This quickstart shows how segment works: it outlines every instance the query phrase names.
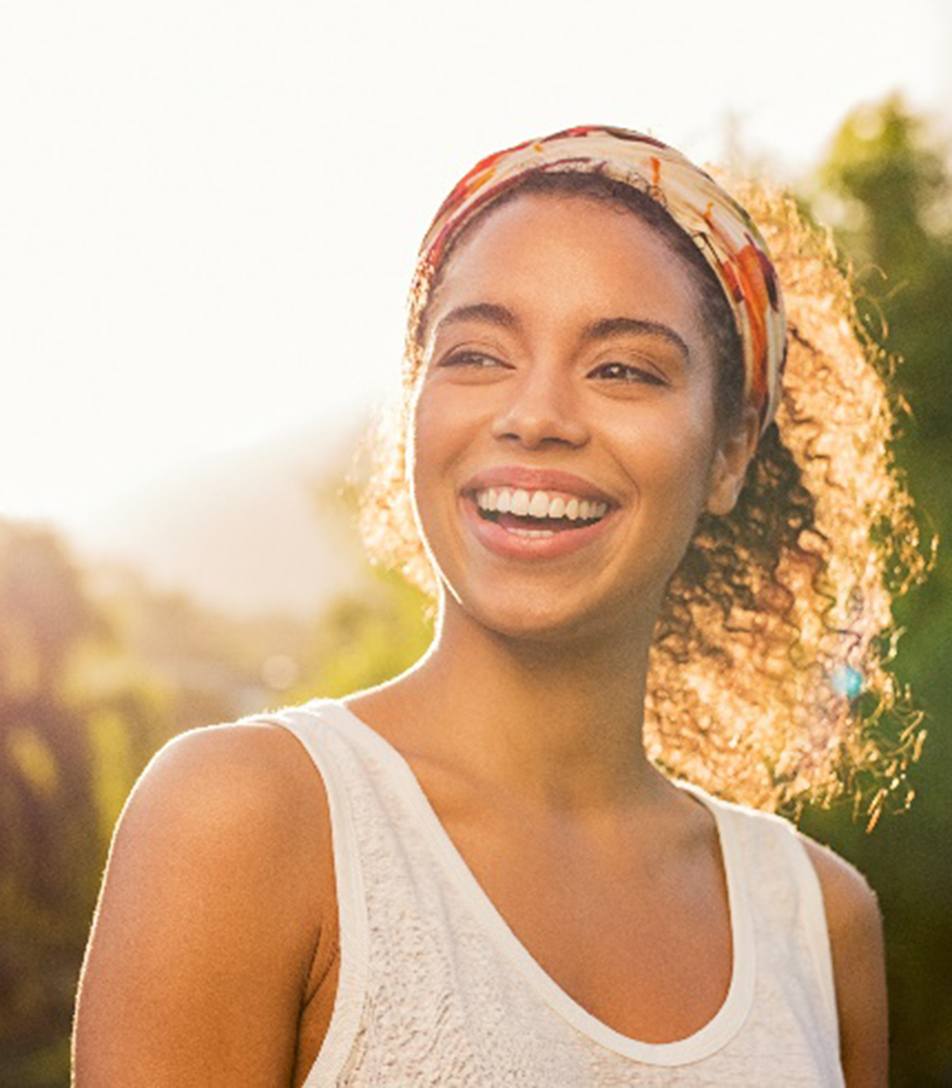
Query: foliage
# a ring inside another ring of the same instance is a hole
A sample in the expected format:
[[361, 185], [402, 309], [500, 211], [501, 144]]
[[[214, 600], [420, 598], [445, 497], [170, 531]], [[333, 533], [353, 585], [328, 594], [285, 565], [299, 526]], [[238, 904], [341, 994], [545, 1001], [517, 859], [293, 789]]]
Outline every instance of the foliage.
[[[910, 403], [912, 424], [895, 445], [897, 461], [905, 471], [924, 527], [944, 541], [952, 535], [952, 398], [946, 395], [951, 358], [948, 297], [952, 282], [952, 182], [947, 148], [931, 133], [927, 120], [912, 113], [896, 96], [859, 108], [845, 119], [807, 195], [819, 218], [832, 222], [839, 246], [852, 263], [862, 321], [895, 358], [893, 380]], [[926, 711], [928, 734], [921, 759], [908, 776], [918, 795], [909, 812], [885, 819], [867, 836], [846, 811], [806, 812], [803, 829], [828, 842], [858, 865], [878, 894], [885, 919], [892, 1022], [893, 1083], [900, 1086], [947, 1083], [952, 1071], [952, 995], [946, 982], [952, 970], [952, 931], [947, 904], [952, 900], [952, 866], [946, 846], [952, 830], [952, 803], [945, 782], [952, 759], [952, 738], [946, 725], [952, 704], [952, 687], [944, 658], [952, 625], [951, 567], [943, 562], [929, 581], [928, 590], [898, 599], [895, 618], [904, 630], [893, 667], [900, 682], [908, 683]]]
[[270, 694], [261, 679], [265, 664], [276, 655], [299, 658], [309, 627], [283, 616], [241, 621], [206, 611], [179, 594], [156, 593], [130, 572], [77, 569], [63, 543], [50, 528], [0, 522], [0, 985], [0, 1083], [35, 1088], [66, 1084], [69, 1076], [69, 1034], [78, 975], [112, 831], [130, 789], [153, 753], [173, 734], [191, 726], [226, 720], [260, 707]]
[[30, 527], [20, 530], [0, 524], [0, 828], [0, 994], [4, 1007], [0, 1022], [0, 1053], [42, 1065], [57, 1061], [56, 1054], [35, 1058], [49, 1043], [49, 1023], [61, 1020], [75, 982], [75, 950], [81, 946], [102, 858], [93, 796], [94, 758], [76, 710], [62, 699], [59, 690], [63, 667], [76, 640], [104, 633], [100, 617], [81, 593], [77, 575], [62, 547], [51, 533]]
[[423, 618], [428, 598], [394, 572], [373, 571], [373, 583], [365, 595], [340, 596], [325, 612], [305, 662], [306, 683], [289, 695], [288, 702], [294, 703], [318, 696], [340, 696], [378, 684], [402, 672], [422, 656], [432, 639], [432, 622]]

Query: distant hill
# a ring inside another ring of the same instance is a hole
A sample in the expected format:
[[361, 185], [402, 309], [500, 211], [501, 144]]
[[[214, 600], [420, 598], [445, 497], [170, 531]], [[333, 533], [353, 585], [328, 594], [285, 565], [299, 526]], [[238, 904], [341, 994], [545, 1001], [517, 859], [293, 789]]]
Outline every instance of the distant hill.
[[138, 569], [156, 588], [185, 591], [200, 602], [242, 617], [279, 611], [302, 617], [311, 616], [335, 592], [360, 585], [365, 580], [363, 555], [348, 510], [333, 494], [337, 481], [342, 483], [366, 420], [335, 425], [322, 418], [309, 428], [267, 443], [217, 455], [195, 464], [190, 470], [143, 486], [142, 492], [112, 505], [88, 528], [65, 531], [80, 560], [92, 566], [112, 562]]

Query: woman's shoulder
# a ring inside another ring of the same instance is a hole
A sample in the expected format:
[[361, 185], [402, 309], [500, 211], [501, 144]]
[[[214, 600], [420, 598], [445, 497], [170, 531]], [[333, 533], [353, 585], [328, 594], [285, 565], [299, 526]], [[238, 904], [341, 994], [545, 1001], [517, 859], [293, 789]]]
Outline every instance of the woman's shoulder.
[[759, 832], [768, 850], [773, 838], [777, 859], [788, 858], [804, 888], [814, 913], [817, 940], [825, 922], [840, 1038], [841, 1059], [847, 1083], [885, 1084], [888, 1061], [888, 1015], [885, 970], [883, 923], [878, 897], [862, 872], [833, 849], [813, 839], [785, 817], [732, 805], [751, 832]]
[[810, 901], [816, 904], [819, 934], [825, 924], [834, 983], [842, 1062], [848, 1083], [885, 1084], [888, 1061], [888, 1019], [883, 930], [883, 922], [877, 895], [862, 872], [840, 854], [804, 833], [787, 817], [718, 799], [716, 803], [730, 814], [746, 840], [745, 858], [759, 857], [787, 872], [790, 866]]
[[[231, 886], [239, 882], [243, 901], [267, 900], [277, 879], [290, 897], [300, 887], [300, 904], [312, 924], [319, 925], [321, 901], [314, 894], [324, 883], [313, 879], [316, 870], [323, 870], [330, 846], [328, 805], [320, 777], [298, 741], [283, 727], [266, 721], [238, 721], [191, 728], [170, 739], [157, 751], [135, 783], [117, 823], [110, 854], [111, 864], [122, 851], [153, 860], [154, 866], [192, 873], [210, 888], [225, 878]], [[179, 890], [189, 895], [189, 882], [183, 881]]]
[[165, 834], [174, 826], [178, 840], [229, 852], [263, 850], [280, 843], [285, 856], [308, 841], [326, 823], [327, 811], [320, 780], [298, 741], [285, 729], [271, 722], [242, 721], [194, 727], [170, 739], [156, 752], [136, 782], [126, 802], [118, 826], [155, 836]]
[[879, 919], [879, 907], [877, 895], [862, 872], [854, 865], [829, 847], [817, 841], [795, 827], [793, 833], [804, 849], [812, 864], [820, 883], [831, 929], [841, 930], [853, 928], [859, 922], [868, 924]]
[[778, 859], [791, 857], [808, 859], [821, 888], [831, 936], [845, 930], [853, 932], [858, 924], [867, 927], [879, 921], [879, 906], [876, 894], [861, 871], [831, 848], [817, 841], [799, 829], [793, 821], [782, 815], [708, 795], [707, 799], [731, 820], [736, 831], [744, 837], [744, 846], [752, 849], [759, 845], [762, 851]]
[[98, 1082], [120, 1083], [119, 1071], [134, 1066], [143, 1071], [143, 1082], [194, 1083], [210, 1052], [219, 1055], [223, 1067], [266, 1077], [286, 1063], [290, 1075], [300, 1010], [310, 991], [332, 882], [327, 815], [318, 781], [295, 739], [277, 725], [232, 723], [190, 729], [169, 741], [155, 754], [130, 793], [114, 833], [81, 979], [76, 1016], [76, 1062]]
[[883, 920], [877, 895], [860, 870], [826, 846], [797, 831], [797, 835], [813, 865], [821, 887], [834, 975], [843, 1067], [848, 1083], [886, 1084], [888, 1063], [888, 1006], [886, 982]]
[[270, 720], [250, 718], [231, 722], [200, 726], [186, 730], [171, 738], [155, 753], [130, 794], [130, 804], [144, 793], [168, 793], [166, 800], [181, 799], [186, 811], [194, 815], [202, 814], [193, 803], [197, 797], [223, 807], [222, 814], [237, 817], [256, 815], [278, 820], [293, 810], [291, 793], [298, 791], [306, 794], [314, 789], [314, 777], [310, 770], [310, 762], [299, 743], [288, 730]]

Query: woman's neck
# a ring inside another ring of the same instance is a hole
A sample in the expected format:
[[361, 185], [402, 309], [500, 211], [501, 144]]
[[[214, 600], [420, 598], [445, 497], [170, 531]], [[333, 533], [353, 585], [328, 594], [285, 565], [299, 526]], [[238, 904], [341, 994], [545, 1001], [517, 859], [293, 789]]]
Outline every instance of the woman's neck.
[[643, 621], [644, 631], [633, 628], [574, 639], [537, 641], [504, 637], [479, 623], [450, 601], [443, 605], [433, 645], [417, 665], [380, 691], [389, 691], [399, 718], [402, 743], [455, 764], [476, 779], [534, 807], [550, 810], [605, 812], [656, 798], [666, 783], [644, 754], [642, 731], [647, 660], [653, 622]]

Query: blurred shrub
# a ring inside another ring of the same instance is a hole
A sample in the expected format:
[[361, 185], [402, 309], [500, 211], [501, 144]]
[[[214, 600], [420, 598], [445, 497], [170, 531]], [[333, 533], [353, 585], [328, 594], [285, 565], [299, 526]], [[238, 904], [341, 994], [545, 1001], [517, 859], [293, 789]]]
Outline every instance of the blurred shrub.
[[[898, 358], [894, 380], [910, 404], [912, 422], [894, 446], [898, 464], [907, 472], [910, 492], [919, 500], [922, 523], [943, 542], [952, 537], [952, 398], [949, 394], [952, 357], [952, 176], [948, 149], [925, 118], [910, 112], [898, 96], [859, 107], [846, 118], [806, 194], [820, 220], [832, 224], [838, 244], [851, 263], [859, 292], [860, 316], [874, 337]], [[952, 710], [952, 681], [946, 660], [952, 632], [952, 566], [942, 561], [924, 591], [896, 601], [896, 620], [904, 629], [893, 668], [925, 709], [928, 734], [921, 759], [908, 776], [918, 794], [909, 812], [888, 817], [868, 836], [852, 821], [850, 811], [806, 812], [802, 821], [804, 830], [831, 845], [861, 868], [879, 895], [885, 920], [892, 1033], [892, 1084], [898, 1087], [952, 1084], [952, 915], [952, 858], [947, 845], [952, 837], [952, 797], [946, 783], [952, 768], [952, 735], [947, 724]]]

